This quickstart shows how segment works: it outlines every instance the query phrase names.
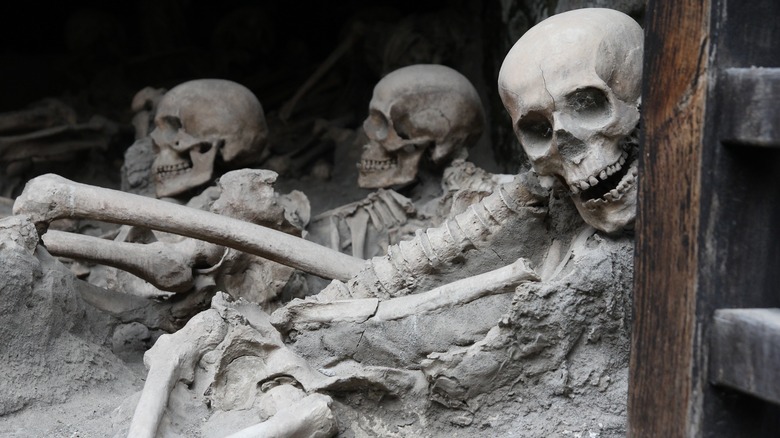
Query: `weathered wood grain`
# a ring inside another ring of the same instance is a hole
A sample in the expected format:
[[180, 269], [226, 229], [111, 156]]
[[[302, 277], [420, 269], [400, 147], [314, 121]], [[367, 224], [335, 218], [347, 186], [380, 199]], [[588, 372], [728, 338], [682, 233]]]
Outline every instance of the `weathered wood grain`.
[[628, 407], [629, 437], [682, 437], [688, 435], [694, 379], [692, 375], [698, 253], [701, 160], [704, 124], [704, 104], [706, 99], [709, 22], [709, 1], [684, 0], [675, 2], [651, 1], [648, 5], [645, 54], [642, 123], [645, 129], [641, 150], [635, 264], [634, 314]]

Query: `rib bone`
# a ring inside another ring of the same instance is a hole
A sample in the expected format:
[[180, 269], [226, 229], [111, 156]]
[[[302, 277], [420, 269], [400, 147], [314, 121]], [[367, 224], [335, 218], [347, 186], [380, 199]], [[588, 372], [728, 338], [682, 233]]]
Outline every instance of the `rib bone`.
[[80, 217], [115, 223], [140, 226], [190, 237], [229, 247], [252, 254], [329, 279], [347, 280], [355, 275], [363, 266], [363, 261], [316, 244], [275, 230], [211, 213], [119, 191], [91, 186], [74, 182], [53, 174], [47, 174], [29, 181], [14, 205], [14, 214], [25, 214], [30, 216], [41, 235], [45, 233], [48, 223], [55, 219]]

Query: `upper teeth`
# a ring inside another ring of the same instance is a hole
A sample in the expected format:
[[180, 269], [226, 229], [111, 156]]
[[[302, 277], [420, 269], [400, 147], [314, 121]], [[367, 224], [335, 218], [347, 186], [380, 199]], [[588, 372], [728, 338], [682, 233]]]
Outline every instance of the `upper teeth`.
[[600, 181], [598, 180], [605, 180], [616, 172], [620, 171], [628, 158], [628, 151], [623, 151], [617, 162], [608, 166], [591, 176], [582, 180], [575, 182], [570, 185], [570, 189], [573, 194], [576, 194], [583, 190], [587, 190], [588, 188], [596, 186]]
[[177, 164], [165, 165], [160, 165], [156, 167], [156, 173], [159, 178], [165, 178], [170, 176], [174, 176], [184, 172], [188, 172], [192, 170], [192, 166], [185, 162], [175, 163]]
[[372, 160], [364, 159], [358, 164], [358, 168], [365, 171], [378, 170], [384, 170], [396, 167], [397, 165], [397, 159], [381, 160]]

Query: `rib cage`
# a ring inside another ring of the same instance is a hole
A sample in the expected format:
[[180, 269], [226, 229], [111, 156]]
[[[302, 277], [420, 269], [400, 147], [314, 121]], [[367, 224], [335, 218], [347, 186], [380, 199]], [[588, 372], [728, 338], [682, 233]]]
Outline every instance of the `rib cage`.
[[510, 183], [499, 186], [497, 190], [482, 201], [469, 207], [466, 211], [445, 221], [442, 226], [417, 231], [414, 238], [389, 247], [387, 255], [382, 257], [376, 257], [367, 262], [365, 268], [354, 278], [347, 283], [348, 294], [354, 297], [371, 297], [386, 298], [410, 294], [416, 289], [418, 277], [426, 277], [437, 273], [464, 258], [468, 251], [488, 249], [497, 232], [512, 220], [517, 220], [522, 212], [539, 213], [547, 210], [538, 208], [542, 199], [539, 195], [531, 193], [523, 181], [517, 178]]

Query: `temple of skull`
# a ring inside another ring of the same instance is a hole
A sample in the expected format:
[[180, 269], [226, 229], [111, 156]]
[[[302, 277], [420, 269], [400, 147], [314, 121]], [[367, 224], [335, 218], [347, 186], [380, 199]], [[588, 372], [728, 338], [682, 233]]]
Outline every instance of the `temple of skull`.
[[[435, 2], [287, 6], [258, 4], [222, 5], [174, 2], [95, 6], [78, 2], [41, 15], [51, 41], [26, 39], [15, 56], [0, 109], [0, 348], [0, 436], [110, 437], [625, 437], [626, 424], [644, 35], [642, 1], [462, 1], [445, 7]], [[32, 70], [48, 85], [30, 85]]]

